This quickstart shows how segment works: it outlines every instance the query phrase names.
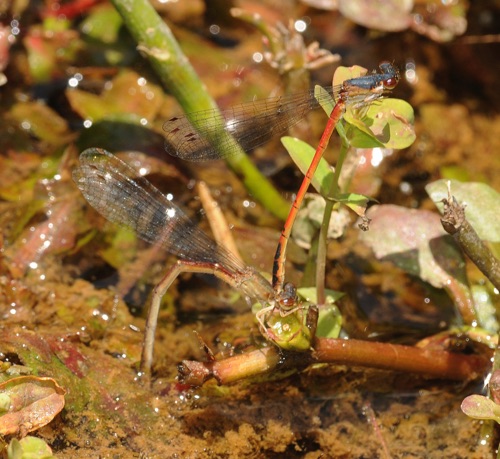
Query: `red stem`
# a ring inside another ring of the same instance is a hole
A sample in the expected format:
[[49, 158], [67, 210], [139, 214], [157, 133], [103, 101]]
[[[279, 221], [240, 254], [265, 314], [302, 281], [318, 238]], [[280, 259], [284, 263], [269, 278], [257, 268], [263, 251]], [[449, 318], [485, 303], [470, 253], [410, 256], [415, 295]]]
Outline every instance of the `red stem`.
[[183, 361], [179, 367], [180, 379], [185, 383], [192, 385], [200, 385], [209, 379], [214, 378], [222, 385], [263, 374], [278, 367], [297, 368], [313, 363], [329, 363], [382, 369], [420, 374], [437, 378], [457, 380], [472, 380], [484, 374], [490, 366], [490, 355], [469, 355], [394, 344], [356, 340], [328, 339], [317, 339], [313, 350], [309, 353], [284, 353], [276, 347], [269, 347], [217, 361], [209, 362]]

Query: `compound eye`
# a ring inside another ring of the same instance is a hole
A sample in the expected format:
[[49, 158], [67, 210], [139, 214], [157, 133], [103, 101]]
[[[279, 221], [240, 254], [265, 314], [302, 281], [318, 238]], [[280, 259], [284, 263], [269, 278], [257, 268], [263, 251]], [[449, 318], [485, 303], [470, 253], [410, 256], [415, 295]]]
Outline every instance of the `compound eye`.
[[397, 86], [398, 82], [399, 79], [396, 77], [392, 77], [383, 81], [383, 85], [385, 89], [391, 90], [395, 88]]
[[296, 304], [297, 300], [296, 287], [291, 283], [284, 283], [283, 290], [279, 296], [278, 301], [281, 307], [285, 309], [291, 309]]

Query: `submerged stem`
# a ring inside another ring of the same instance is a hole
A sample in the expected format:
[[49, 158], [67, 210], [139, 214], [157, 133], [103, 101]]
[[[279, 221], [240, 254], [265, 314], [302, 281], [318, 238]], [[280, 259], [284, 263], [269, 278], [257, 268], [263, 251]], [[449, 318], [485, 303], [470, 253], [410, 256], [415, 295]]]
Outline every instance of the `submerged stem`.
[[435, 350], [395, 344], [354, 340], [320, 338], [316, 340], [314, 348], [310, 353], [284, 352], [276, 347], [270, 347], [216, 361], [207, 362], [183, 361], [179, 366], [179, 377], [185, 384], [200, 385], [214, 377], [219, 384], [226, 384], [267, 373], [278, 368], [287, 370], [300, 368], [312, 363], [325, 363], [366, 367], [419, 374], [437, 378], [468, 381], [478, 378], [490, 367], [489, 355], [466, 355], [442, 350]]

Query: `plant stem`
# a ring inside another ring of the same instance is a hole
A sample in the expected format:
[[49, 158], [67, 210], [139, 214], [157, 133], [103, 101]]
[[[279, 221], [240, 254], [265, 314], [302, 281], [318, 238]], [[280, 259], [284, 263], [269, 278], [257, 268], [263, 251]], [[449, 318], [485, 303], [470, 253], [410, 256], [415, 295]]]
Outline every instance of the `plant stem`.
[[327, 240], [329, 226], [332, 212], [335, 205], [337, 204], [334, 199], [339, 194], [340, 188], [339, 181], [342, 168], [348, 152], [349, 147], [344, 136], [342, 140], [341, 148], [330, 189], [327, 196], [332, 199], [326, 200], [324, 213], [318, 240], [316, 272], [316, 279], [317, 299], [318, 305], [325, 304], [326, 300], [325, 290], [326, 264]]
[[179, 378], [184, 384], [199, 385], [214, 377], [220, 385], [261, 375], [278, 368], [282, 369], [299, 368], [314, 363], [325, 363], [374, 368], [414, 373], [438, 378], [469, 381], [480, 377], [490, 366], [489, 356], [460, 354], [446, 351], [434, 350], [402, 345], [348, 339], [350, 340], [321, 338], [316, 340], [314, 349], [308, 353], [286, 353], [275, 347], [269, 347], [217, 361], [206, 362], [184, 361], [179, 365]]
[[317, 296], [317, 305], [324, 305], [326, 301], [325, 287], [326, 269], [326, 258], [327, 248], [328, 230], [333, 208], [336, 203], [332, 200], [326, 200], [323, 218], [319, 233], [316, 263], [316, 283], [315, 281]]
[[490, 281], [496, 288], [500, 290], [500, 263], [481, 239], [465, 217], [465, 210], [464, 206], [458, 204], [455, 198], [449, 193], [448, 199], [443, 199], [444, 207], [444, 213], [441, 220], [443, 227], [455, 240], [460, 246], [464, 252]]
[[[212, 109], [217, 109], [217, 105], [207, 93], [205, 88], [187, 58], [183, 53], [169, 28], [154, 9], [148, 0], [112, 0], [113, 4], [122, 17], [128, 29], [138, 44], [138, 49], [146, 56], [165, 87], [172, 93], [187, 114]], [[225, 155], [228, 166], [239, 176], [250, 193], [267, 209], [276, 216], [283, 220], [287, 217], [289, 205], [267, 179], [260, 172], [234, 141], [234, 145], [240, 152], [235, 155]], [[193, 119], [192, 124], [196, 129], [198, 123]]]

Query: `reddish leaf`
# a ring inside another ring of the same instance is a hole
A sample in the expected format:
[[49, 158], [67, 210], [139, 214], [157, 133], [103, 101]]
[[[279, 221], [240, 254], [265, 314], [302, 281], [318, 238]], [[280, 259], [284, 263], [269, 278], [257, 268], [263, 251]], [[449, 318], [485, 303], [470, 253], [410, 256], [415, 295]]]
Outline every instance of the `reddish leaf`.
[[23, 436], [46, 425], [64, 408], [65, 400], [64, 398], [65, 392], [52, 378], [47, 378], [31, 376], [25, 376], [14, 378], [0, 384], [0, 391], [5, 407], [8, 406], [6, 414], [0, 416], [0, 434], [5, 435], [15, 434]]

